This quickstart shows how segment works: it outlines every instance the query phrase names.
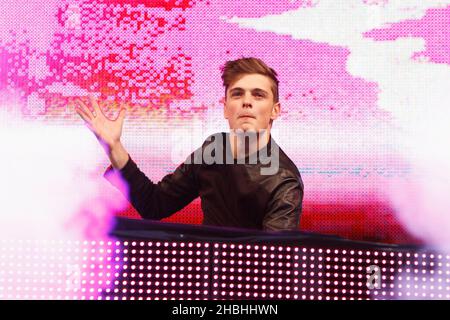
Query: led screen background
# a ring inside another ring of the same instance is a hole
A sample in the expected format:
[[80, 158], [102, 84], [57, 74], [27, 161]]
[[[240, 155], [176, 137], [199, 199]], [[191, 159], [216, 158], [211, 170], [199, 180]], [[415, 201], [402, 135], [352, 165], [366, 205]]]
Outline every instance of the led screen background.
[[[114, 117], [123, 105], [127, 110], [122, 142], [141, 170], [155, 183], [171, 172], [212, 133], [229, 130], [223, 115], [223, 88], [219, 72], [225, 61], [252, 56], [260, 58], [279, 73], [282, 116], [273, 123], [272, 136], [298, 167], [306, 186], [300, 230], [339, 235], [353, 239], [400, 243], [420, 242], [433, 232], [430, 226], [425, 233], [412, 222], [432, 221], [432, 225], [449, 226], [427, 214], [428, 203], [420, 200], [428, 197], [422, 176], [417, 176], [418, 168], [431, 167], [440, 172], [446, 145], [430, 150], [432, 144], [416, 140], [421, 147], [408, 145], [411, 140], [432, 127], [437, 137], [445, 137], [445, 126], [431, 124], [444, 112], [448, 94], [450, 52], [449, 35], [450, 1], [398, 1], [380, 0], [318, 1], [282, 0], [257, 2], [249, 0], [233, 1], [55, 1], [2, 1], [0, 17], [0, 76], [1, 106], [25, 120], [47, 126], [83, 127], [83, 123], [74, 110], [74, 98], [93, 94], [101, 100], [108, 115]], [[166, 221], [199, 224], [203, 220], [199, 198]], [[96, 165], [99, 180], [109, 163], [106, 154]], [[116, 213], [122, 216], [139, 217], [131, 206]], [[83, 144], [96, 139], [93, 135], [81, 135], [74, 143]], [[442, 211], [447, 212], [446, 197], [438, 197]], [[429, 150], [428, 158], [420, 157]]]

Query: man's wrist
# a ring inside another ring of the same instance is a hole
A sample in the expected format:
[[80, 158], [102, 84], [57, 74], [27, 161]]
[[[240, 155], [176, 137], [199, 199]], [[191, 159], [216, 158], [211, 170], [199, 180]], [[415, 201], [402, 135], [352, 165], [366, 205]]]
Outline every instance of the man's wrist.
[[109, 156], [111, 163], [114, 169], [120, 170], [125, 166], [128, 161], [129, 157], [128, 153], [123, 146], [120, 141], [110, 145], [110, 149]]
[[123, 147], [120, 140], [113, 142], [108, 144], [110, 151], [111, 152], [117, 150], [122, 147]]

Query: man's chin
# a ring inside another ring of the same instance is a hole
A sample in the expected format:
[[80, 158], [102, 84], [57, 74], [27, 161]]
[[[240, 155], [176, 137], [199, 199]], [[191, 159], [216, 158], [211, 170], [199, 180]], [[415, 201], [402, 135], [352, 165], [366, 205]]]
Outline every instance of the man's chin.
[[245, 125], [241, 125], [239, 129], [245, 132], [257, 132], [257, 128], [254, 127], [254, 126], [243, 124]]

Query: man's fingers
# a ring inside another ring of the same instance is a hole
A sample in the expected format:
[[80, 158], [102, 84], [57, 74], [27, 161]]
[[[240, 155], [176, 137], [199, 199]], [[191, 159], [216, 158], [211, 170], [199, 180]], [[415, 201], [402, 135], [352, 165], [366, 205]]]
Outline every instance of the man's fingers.
[[89, 95], [89, 98], [91, 102], [92, 107], [93, 107], [96, 114], [97, 115], [103, 115], [103, 113], [96, 99], [93, 95]]
[[122, 108], [119, 113], [118, 118], [122, 120], [125, 118], [126, 113], [126, 109], [124, 108]]
[[75, 110], [80, 117], [86, 122], [90, 124], [91, 120], [91, 118], [85, 113], [87, 112], [84, 112], [81, 108], [77, 107], [75, 107]]
[[79, 104], [79, 105], [78, 109], [83, 111], [83, 112], [91, 121], [94, 117], [94, 115], [93, 114], [85, 103], [79, 99], [74, 100]]

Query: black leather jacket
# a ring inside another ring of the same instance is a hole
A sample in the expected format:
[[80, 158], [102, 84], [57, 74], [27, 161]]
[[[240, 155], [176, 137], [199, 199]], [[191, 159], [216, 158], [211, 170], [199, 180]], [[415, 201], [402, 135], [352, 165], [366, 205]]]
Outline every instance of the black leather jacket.
[[[279, 147], [271, 136], [265, 154], [271, 156], [276, 149], [278, 153], [278, 169], [275, 174], [261, 174], [261, 168], [268, 168], [270, 163], [262, 161], [258, 150], [256, 162], [251, 162], [251, 158], [247, 155], [243, 164], [234, 159], [234, 164], [222, 164], [227, 157], [232, 157], [229, 139], [229, 133], [221, 133], [212, 135], [206, 139], [202, 146], [194, 152], [172, 173], [165, 176], [161, 181], [156, 184], [149, 180], [145, 174], [141, 172], [131, 157], [123, 168], [118, 171], [129, 187], [128, 199], [141, 216], [146, 219], [154, 219], [158, 220], [169, 216], [180, 210], [200, 195], [202, 209], [204, 216], [203, 224], [208, 225], [267, 230], [293, 230], [298, 228], [301, 213], [304, 187], [300, 174], [296, 166]], [[221, 154], [215, 152], [223, 152], [223, 162], [218, 161], [205, 163], [199, 155], [199, 151], [204, 152], [206, 147], [211, 145], [212, 141], [218, 141], [217, 137], [222, 138], [221, 148], [215, 150], [212, 154]], [[114, 179], [110, 179], [110, 174], [116, 170], [110, 165], [103, 176], [114, 185]]]

